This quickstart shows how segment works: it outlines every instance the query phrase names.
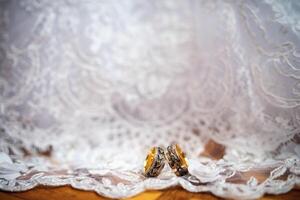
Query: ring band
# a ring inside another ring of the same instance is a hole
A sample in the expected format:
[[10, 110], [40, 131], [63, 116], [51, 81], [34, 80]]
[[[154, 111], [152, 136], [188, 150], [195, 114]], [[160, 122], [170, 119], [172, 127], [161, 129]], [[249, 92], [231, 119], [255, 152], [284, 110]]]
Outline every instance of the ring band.
[[144, 175], [148, 177], [155, 177], [159, 175], [163, 168], [165, 164], [165, 157], [163, 148], [159, 147], [155, 147], [151, 148], [144, 162]]
[[169, 165], [174, 172], [177, 176], [183, 176], [187, 174], [188, 174], [188, 162], [186, 158], [185, 154], [179, 146], [178, 144], [174, 144], [167, 147], [166, 157], [168, 161]]

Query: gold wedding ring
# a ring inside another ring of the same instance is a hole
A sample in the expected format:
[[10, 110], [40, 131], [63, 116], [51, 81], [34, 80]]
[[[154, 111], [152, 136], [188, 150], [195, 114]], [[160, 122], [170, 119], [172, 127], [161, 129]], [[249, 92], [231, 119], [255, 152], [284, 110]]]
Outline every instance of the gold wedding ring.
[[151, 148], [144, 162], [144, 175], [148, 177], [155, 177], [159, 175], [163, 168], [165, 164], [165, 160], [164, 149], [160, 147], [155, 147]]
[[169, 165], [174, 172], [177, 176], [183, 176], [187, 174], [188, 174], [188, 162], [186, 158], [185, 154], [179, 146], [178, 144], [174, 144], [167, 147], [166, 158], [168, 161]]

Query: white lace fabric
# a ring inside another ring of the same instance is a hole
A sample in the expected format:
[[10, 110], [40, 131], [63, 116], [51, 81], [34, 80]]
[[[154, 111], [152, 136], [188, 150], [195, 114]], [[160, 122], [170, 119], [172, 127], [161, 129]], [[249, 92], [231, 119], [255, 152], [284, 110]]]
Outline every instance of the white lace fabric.
[[[276, 1], [269, 0], [237, 1], [159, 1], [138, 1], [132, 0], [118, 1], [74, 0], [52, 1], [36, 0], [14, 1], [0, 0], [0, 189], [8, 191], [24, 191], [39, 185], [70, 185], [75, 188], [95, 191], [102, 195], [115, 198], [129, 197], [149, 189], [160, 189], [178, 185], [192, 192], [209, 191], [220, 197], [251, 199], [260, 197], [265, 193], [276, 194], [285, 193], [300, 184], [300, 5], [298, 0]], [[142, 175], [142, 165], [150, 146], [165, 146], [177, 142], [187, 153], [189, 160], [189, 171], [205, 184], [195, 186], [186, 179], [174, 175], [167, 166], [158, 178], [147, 178]], [[199, 156], [209, 138], [226, 146], [226, 153], [223, 159], [217, 161]], [[263, 180], [253, 177], [244, 178], [247, 173], [267, 173], [267, 179]]]

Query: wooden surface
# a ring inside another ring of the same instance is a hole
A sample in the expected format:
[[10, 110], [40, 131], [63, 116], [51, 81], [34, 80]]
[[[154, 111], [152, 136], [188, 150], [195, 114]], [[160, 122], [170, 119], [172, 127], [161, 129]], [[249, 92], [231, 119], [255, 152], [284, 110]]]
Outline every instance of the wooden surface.
[[[63, 187], [52, 188], [46, 187], [40, 187], [24, 192], [13, 193], [7, 192], [0, 192], [0, 199], [3, 200], [69, 200], [109, 200], [107, 198], [100, 196], [94, 192], [77, 190], [67, 186]], [[132, 198], [128, 198], [128, 200], [182, 200], [186, 199], [191, 200], [216, 200], [220, 198], [208, 193], [194, 193], [188, 192], [180, 188], [172, 188], [167, 190], [157, 191], [148, 191], [138, 195]], [[260, 199], [264, 200], [300, 200], [300, 190], [294, 190], [286, 194], [280, 195], [267, 195]]]

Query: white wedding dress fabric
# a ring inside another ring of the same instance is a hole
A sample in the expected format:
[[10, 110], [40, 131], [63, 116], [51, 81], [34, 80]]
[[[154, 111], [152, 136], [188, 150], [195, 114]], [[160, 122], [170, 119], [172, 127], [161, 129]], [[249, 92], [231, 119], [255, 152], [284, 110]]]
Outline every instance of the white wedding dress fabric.
[[[26, 191], [39, 185], [54, 186], [70, 185], [75, 188], [94, 191], [101, 195], [114, 198], [130, 197], [148, 189], [161, 189], [178, 185], [191, 192], [210, 192], [221, 197], [240, 199], [256, 199], [266, 193], [273, 194], [285, 193], [300, 184], [300, 0], [253, 0], [249, 1], [229, 0], [152, 1], [128, 0], [121, 1], [113, 0], [56, 0], [0, 0], [0, 189], [6, 191]], [[187, 179], [176, 177], [167, 165], [157, 178], [143, 177], [143, 163], [149, 149], [153, 146], [165, 147], [172, 143], [178, 143], [186, 153], [189, 160], [189, 172], [203, 183], [196, 185]], [[199, 156], [208, 140], [213, 140], [225, 146], [227, 151], [222, 159], [214, 160]], [[252, 172], [264, 174], [268, 177], [262, 181], [252, 175], [245, 179], [243, 175]]]

